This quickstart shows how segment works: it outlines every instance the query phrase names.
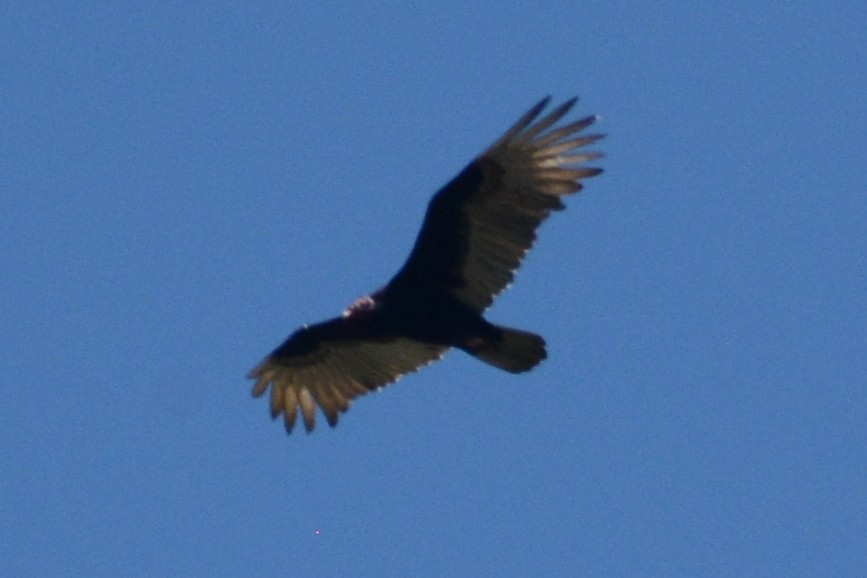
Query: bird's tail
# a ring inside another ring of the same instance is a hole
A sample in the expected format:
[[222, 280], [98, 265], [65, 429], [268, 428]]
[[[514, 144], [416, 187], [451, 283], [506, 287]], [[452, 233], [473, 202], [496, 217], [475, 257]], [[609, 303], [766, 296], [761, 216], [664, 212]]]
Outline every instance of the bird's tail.
[[512, 373], [521, 373], [530, 370], [547, 357], [544, 340], [541, 336], [521, 330], [496, 326], [499, 334], [496, 339], [487, 340], [482, 344], [467, 351], [479, 359], [493, 366]]

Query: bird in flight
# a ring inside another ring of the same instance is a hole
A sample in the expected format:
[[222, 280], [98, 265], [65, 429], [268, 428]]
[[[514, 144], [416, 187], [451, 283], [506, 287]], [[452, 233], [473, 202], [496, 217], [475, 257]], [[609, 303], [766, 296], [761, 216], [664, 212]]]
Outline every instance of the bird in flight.
[[550, 100], [549, 96], [535, 105], [494, 143], [432, 197], [420, 231], [406, 263], [385, 286], [351, 304], [339, 317], [298, 329], [247, 375], [254, 380], [253, 397], [260, 397], [270, 388], [270, 412], [274, 420], [282, 414], [287, 433], [293, 431], [299, 410], [308, 433], [314, 429], [317, 405], [333, 428], [353, 398], [378, 389], [442, 357], [450, 348], [457, 348], [490, 365], [514, 374], [528, 371], [547, 357], [544, 339], [537, 334], [492, 324], [482, 314], [512, 281], [516, 270], [536, 239], [536, 229], [552, 212], [566, 208], [560, 198], [581, 190], [582, 180], [603, 172], [598, 168], [583, 166], [603, 154], [582, 149], [603, 137], [599, 134], [580, 134], [598, 119], [593, 115], [557, 126], [578, 100], [572, 98], [540, 118]]

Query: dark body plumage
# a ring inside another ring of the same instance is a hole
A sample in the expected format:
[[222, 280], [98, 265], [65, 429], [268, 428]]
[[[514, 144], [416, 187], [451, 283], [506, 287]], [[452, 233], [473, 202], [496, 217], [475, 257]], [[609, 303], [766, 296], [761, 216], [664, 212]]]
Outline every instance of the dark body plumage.
[[599, 174], [601, 170], [580, 165], [602, 155], [577, 150], [600, 139], [601, 135], [576, 136], [596, 120], [592, 116], [554, 128], [576, 102], [573, 98], [537, 121], [538, 117], [549, 101], [548, 97], [532, 108], [506, 133], [443, 188], [430, 201], [421, 230], [410, 255], [403, 267], [386, 286], [354, 303], [339, 317], [298, 330], [249, 373], [254, 382], [253, 395], [259, 397], [270, 387], [272, 418], [283, 414], [287, 431], [292, 432], [299, 407], [308, 432], [314, 428], [316, 406], [320, 407], [330, 425], [336, 425], [339, 413], [346, 411], [352, 398], [379, 388], [439, 358], [454, 346], [496, 367], [514, 373], [526, 372], [546, 357], [544, 340], [536, 334], [493, 325], [481, 315], [511, 280], [524, 255], [535, 241], [537, 227], [552, 211], [564, 209], [561, 196], [577, 192], [582, 186], [579, 180]]

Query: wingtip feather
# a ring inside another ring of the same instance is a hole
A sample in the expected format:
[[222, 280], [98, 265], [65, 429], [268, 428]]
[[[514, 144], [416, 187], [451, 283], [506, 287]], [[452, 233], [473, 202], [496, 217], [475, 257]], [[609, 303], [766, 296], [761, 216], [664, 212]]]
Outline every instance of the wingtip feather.
[[542, 99], [529, 110], [520, 117], [518, 121], [513, 124], [491, 148], [497, 147], [501, 144], [509, 141], [527, 129], [548, 105], [551, 100], [551, 96], [549, 95]]
[[304, 388], [298, 392], [298, 401], [300, 406], [305, 428], [309, 434], [314, 429], [315, 425], [315, 416], [316, 404], [313, 397], [308, 389]]

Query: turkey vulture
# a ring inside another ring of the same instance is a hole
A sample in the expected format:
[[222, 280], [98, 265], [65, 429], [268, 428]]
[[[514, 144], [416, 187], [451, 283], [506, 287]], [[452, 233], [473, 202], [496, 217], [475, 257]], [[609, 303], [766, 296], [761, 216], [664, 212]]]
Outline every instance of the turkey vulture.
[[547, 356], [542, 336], [489, 323], [482, 315], [496, 296], [512, 282], [515, 270], [536, 239], [535, 230], [551, 211], [565, 209], [560, 197], [580, 191], [582, 179], [598, 175], [602, 169], [582, 166], [585, 162], [601, 157], [601, 153], [579, 150], [601, 138], [599, 134], [576, 136], [596, 121], [595, 115], [555, 127], [577, 101], [574, 97], [537, 120], [549, 102], [549, 96], [530, 109], [506, 133], [432, 197], [414, 247], [404, 265], [385, 286], [351, 304], [340, 316], [296, 331], [249, 373], [255, 398], [264, 394], [270, 385], [270, 411], [275, 420], [282, 412], [287, 432], [292, 433], [299, 407], [308, 433], [314, 428], [317, 405], [333, 428], [340, 412], [347, 411], [351, 399], [382, 387], [442, 357], [448, 349], [455, 347], [493, 366], [512, 373], [527, 372]]

